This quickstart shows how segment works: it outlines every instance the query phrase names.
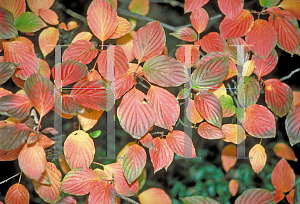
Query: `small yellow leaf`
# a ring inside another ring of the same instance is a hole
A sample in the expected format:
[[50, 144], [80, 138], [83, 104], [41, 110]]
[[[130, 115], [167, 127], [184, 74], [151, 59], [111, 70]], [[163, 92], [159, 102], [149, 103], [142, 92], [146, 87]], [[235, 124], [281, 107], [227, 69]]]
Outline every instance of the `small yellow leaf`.
[[250, 76], [254, 70], [255, 66], [255, 61], [253, 60], [249, 60], [245, 62], [243, 68], [242, 76]]
[[256, 173], [259, 173], [264, 167], [266, 163], [267, 157], [265, 150], [263, 146], [259, 144], [256, 144], [256, 145], [252, 147], [249, 153], [249, 157], [250, 163], [253, 169]]

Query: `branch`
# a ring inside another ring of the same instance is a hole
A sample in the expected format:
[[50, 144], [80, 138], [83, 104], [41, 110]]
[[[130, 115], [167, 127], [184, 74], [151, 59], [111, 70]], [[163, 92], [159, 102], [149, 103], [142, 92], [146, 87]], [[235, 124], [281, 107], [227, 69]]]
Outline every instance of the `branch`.
[[81, 21], [87, 25], [87, 22], [86, 17], [83, 16], [67, 8], [62, 4], [56, 1], [55, 0], [54, 4], [58, 9], [62, 10], [69, 15]]
[[0, 182], [0, 184], [2, 184], [17, 176], [21, 173], [19, 173], [5, 180]]
[[288, 79], [292, 77], [292, 75], [300, 71], [300, 68], [298, 68], [293, 71], [288, 75], [279, 79], [281, 81], [287, 80]]
[[133, 200], [118, 193], [117, 194], [118, 197], [127, 201], [133, 204], [139, 204], [139, 203]]

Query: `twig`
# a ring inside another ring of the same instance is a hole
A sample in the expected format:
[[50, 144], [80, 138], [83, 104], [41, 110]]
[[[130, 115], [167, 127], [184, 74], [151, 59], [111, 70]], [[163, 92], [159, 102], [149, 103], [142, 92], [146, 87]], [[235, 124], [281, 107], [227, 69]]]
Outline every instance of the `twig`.
[[19, 173], [5, 180], [0, 182], [0, 184], [2, 184], [17, 176], [21, 173]]
[[127, 201], [134, 204], [139, 204], [139, 203], [129, 198], [117, 193], [117, 195], [118, 197]]
[[300, 68], [298, 68], [293, 71], [288, 75], [279, 79], [281, 81], [287, 80], [288, 79], [292, 77], [292, 75], [300, 71]]
[[87, 25], [87, 21], [86, 17], [83, 16], [67, 8], [62, 4], [56, 1], [55, 0], [54, 4], [58, 9], [62, 10], [69, 15], [83, 22]]
[[193, 126], [189, 126], [183, 122], [182, 122], [180, 118], [178, 119], [179, 123], [180, 123], [184, 126], [188, 128], [191, 128], [194, 129], [192, 128], [197, 129]]

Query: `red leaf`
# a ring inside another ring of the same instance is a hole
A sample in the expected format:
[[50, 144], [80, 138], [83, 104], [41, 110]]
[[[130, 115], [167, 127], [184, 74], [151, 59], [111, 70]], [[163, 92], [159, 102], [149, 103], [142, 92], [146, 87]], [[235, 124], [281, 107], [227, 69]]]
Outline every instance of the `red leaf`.
[[264, 147], [260, 144], [257, 144], [251, 148], [249, 153], [249, 157], [250, 163], [254, 172], [259, 173], [264, 167], [266, 163], [267, 157]]
[[294, 189], [290, 191], [289, 194], [286, 195], [287, 200], [290, 204], [294, 204], [294, 200], [293, 202], [294, 198], [295, 189]]
[[277, 11], [272, 12], [270, 16], [269, 17], [269, 21], [273, 26], [275, 29], [277, 33], [278, 39], [278, 45], [284, 50], [292, 54], [296, 53], [297, 47], [299, 45], [300, 39], [300, 31], [298, 25], [297, 19], [288, 11], [281, 10], [277, 10]]
[[285, 195], [285, 193], [284, 195], [281, 191], [275, 190], [276, 191], [272, 191], [274, 192], [273, 203], [277, 203], [280, 202], [283, 198], [284, 200]]
[[133, 51], [134, 55], [138, 61], [139, 63], [151, 58], [155, 56], [157, 56], [161, 54], [164, 48], [166, 39], [165, 38], [165, 34], [163, 28], [159, 22], [155, 21], [156, 22], [151, 22], [137, 31], [133, 38]]
[[77, 204], [77, 201], [71, 196], [67, 196], [65, 197], [60, 200], [59, 200], [57, 204]]
[[186, 0], [184, 6], [184, 13], [190, 12], [196, 9], [200, 8], [206, 4], [207, 4], [209, 0]]
[[243, 194], [238, 197], [235, 202], [235, 204], [239, 204], [254, 203], [258, 204], [269, 203], [273, 203], [273, 199], [274, 193], [264, 189], [255, 188], [253, 189], [249, 189], [243, 192]]
[[294, 187], [295, 183], [295, 174], [293, 170], [284, 158], [282, 158], [277, 164], [274, 169], [272, 173], [272, 178], [271, 176], [272, 183], [275, 189], [285, 193], [289, 191]]
[[283, 8], [285, 10], [291, 12], [299, 21], [300, 19], [300, 4], [298, 0], [284, 0], [280, 3], [279, 7]]
[[234, 179], [231, 179], [229, 183], [228, 189], [229, 187], [229, 191], [233, 197], [234, 196], [237, 194], [237, 193], [239, 185], [238, 181]]
[[3, 42], [4, 54], [6, 61], [20, 63], [18, 64], [22, 64], [17, 67], [18, 68], [15, 73], [16, 76], [24, 80], [25, 80], [31, 75], [38, 72], [39, 66], [37, 58], [32, 48], [27, 44], [21, 41], [10, 41], [12, 42], [6, 41], [8, 42]]
[[83, 64], [88, 64], [97, 56], [98, 52], [98, 51], [91, 42], [90, 42], [86, 40], [77, 40], [76, 42], [71, 44], [66, 50], [63, 55], [62, 58], [63, 61], [70, 60], [72, 59], [77, 61]]
[[114, 104], [113, 99], [113, 94], [112, 92], [105, 82], [99, 79], [97, 79], [92, 81], [82, 80], [76, 83], [72, 89], [70, 95], [74, 98], [76, 102], [83, 106], [87, 108], [93, 109], [98, 111], [103, 110], [110, 110]]
[[153, 138], [150, 133], [148, 133], [139, 140], [143, 146], [151, 149], [155, 149], [153, 142]]
[[129, 21], [128, 21], [124, 18], [118, 16], [117, 18], [118, 22], [118, 24], [117, 28], [113, 34], [110, 38], [111, 39], [117, 39], [125, 35], [131, 31], [131, 25]]
[[138, 178], [142, 172], [145, 166], [147, 157], [146, 152], [144, 149], [144, 148], [137, 144], [135, 144], [130, 146], [126, 149], [126, 150], [124, 154], [123, 165], [123, 169], [124, 175], [128, 183], [130, 184]]
[[192, 158], [192, 157], [196, 157], [196, 154], [194, 146], [190, 137], [185, 133], [181, 131], [177, 130], [172, 130], [174, 131], [169, 132], [167, 136], [166, 137], [166, 141], [171, 150], [181, 157]]
[[216, 95], [208, 91], [204, 90], [197, 93], [197, 95], [195, 95], [195, 106], [199, 112], [207, 122], [220, 128], [221, 128], [222, 120], [223, 116], [221, 103], [220, 102]]
[[197, 40], [197, 34], [192, 28], [184, 27], [182, 28], [180, 28], [173, 33], [171, 33], [169, 34], [179, 39], [189, 42], [193, 42]]
[[14, 20], [15, 19], [22, 13], [26, 11], [26, 4], [25, 0], [16, 0], [12, 1], [6, 0], [0, 0], [0, 3], [1, 7], [5, 8], [6, 9], [11, 12], [14, 16]]
[[116, 203], [117, 195], [116, 189], [114, 188], [112, 184], [108, 183], [105, 181], [98, 181], [95, 185], [91, 190], [88, 199], [89, 203], [108, 204], [114, 204]]
[[242, 12], [233, 20], [232, 21], [229, 17], [225, 17], [222, 21], [220, 25], [220, 30], [222, 37], [226, 38], [225, 39], [229, 38], [233, 38], [245, 36], [248, 33], [252, 26], [254, 22], [254, 18], [252, 14], [248, 11], [246, 10], [242, 10]]
[[193, 123], [194, 124], [199, 123], [204, 120], [203, 119], [203, 118], [199, 112], [196, 108], [194, 104], [194, 100], [190, 99], [188, 102], [188, 104], [186, 110], [186, 115], [189, 121]]
[[254, 72], [257, 76], [259, 79], [264, 76], [268, 74], [274, 69], [278, 62], [278, 56], [276, 51], [274, 49], [268, 56], [264, 61], [264, 59], [259, 57], [255, 55], [254, 55], [252, 59], [255, 61], [255, 67]]
[[117, 163], [114, 163], [106, 165], [105, 164], [104, 169], [105, 173], [110, 176], [111, 179], [113, 174], [114, 175], [115, 183], [115, 187], [118, 193], [124, 196], [131, 196], [138, 193], [138, 181], [137, 179], [133, 182], [130, 184], [128, 184], [124, 175], [123, 170], [122, 164]]
[[[246, 135], [244, 130], [240, 125], [234, 124], [224, 124], [222, 127], [222, 131], [225, 135], [225, 137], [220, 139], [226, 142], [231, 142], [235, 144], [239, 144], [246, 139]], [[244, 137], [241, 135], [240, 134], [242, 132], [244, 133]], [[239, 136], [238, 134], [239, 133]]]
[[276, 155], [283, 158], [284, 157], [285, 159], [290, 160], [297, 162], [297, 159], [292, 148], [287, 145], [288, 144], [282, 143], [277, 143], [274, 147], [273, 149]]
[[44, 56], [45, 57], [54, 50], [55, 46], [57, 43], [59, 39], [59, 29], [57, 28], [52, 27], [48, 27], [41, 32], [39, 36], [39, 45], [42, 52]]
[[289, 138], [290, 143], [292, 146], [300, 142], [300, 107], [300, 103], [299, 103], [291, 109], [288, 114], [285, 123], [285, 128], [287, 132], [287, 134]]
[[149, 102], [148, 97], [143, 93], [135, 88], [132, 89], [132, 90], [125, 94], [117, 111], [117, 115], [121, 125], [123, 129], [127, 132], [134, 138], [138, 139], [145, 135], [150, 129], [154, 125], [156, 116], [154, 110], [153, 106]]
[[58, 17], [56, 13], [57, 12], [52, 11], [54, 10], [48, 9], [40, 9], [39, 12], [39, 14], [43, 20], [47, 23], [52, 25], [56, 25], [59, 24]]
[[64, 155], [65, 155], [67, 159], [68, 157], [67, 162], [71, 169], [81, 167], [89, 167], [91, 164], [94, 158], [95, 152], [95, 148], [93, 140], [89, 135], [89, 134], [81, 130], [77, 130], [70, 134], [67, 138], [64, 143]]
[[157, 137], [153, 139], [153, 143], [156, 149], [149, 149], [150, 156], [154, 169], [154, 173], [155, 173], [166, 166], [167, 165], [173, 160], [173, 153], [166, 141], [166, 139], [161, 139], [158, 137]]
[[224, 138], [224, 135], [221, 130], [217, 127], [210, 124], [206, 122], [204, 122], [200, 124], [197, 130], [199, 135], [204, 138], [207, 139], [217, 139]]
[[194, 28], [197, 32], [198, 34], [203, 32], [207, 26], [207, 25], [209, 18], [208, 13], [202, 8], [198, 8], [194, 10], [193, 10], [191, 15], [190, 17], [191, 23]]
[[283, 83], [277, 79], [270, 79], [264, 82], [265, 86], [265, 100], [267, 104], [267, 105], [274, 113], [280, 117], [282, 117], [286, 115], [292, 107], [293, 94], [292, 90], [289, 86], [284, 83]]
[[33, 12], [37, 15], [38, 15], [39, 8], [40, 9], [49, 9], [53, 4], [55, 0], [27, 0], [28, 5]]
[[[228, 49], [230, 57], [234, 63], [239, 65], [243, 66], [245, 61], [249, 60], [250, 55], [247, 53], [250, 51], [249, 47], [245, 41], [241, 38], [233, 38], [231, 39], [227, 39]], [[243, 55], [244, 57], [238, 59], [238, 52], [242, 51], [241, 48], [243, 48], [244, 53]], [[236, 72], [235, 74], [237, 74], [237, 69]], [[244, 46], [241, 46], [242, 45]]]
[[0, 98], [0, 113], [3, 114], [14, 117], [14, 118], [19, 119], [23, 119], [29, 115], [32, 107], [32, 105], [27, 96], [26, 95], [18, 94], [9, 94], [11, 95], [7, 95]]
[[0, 7], [0, 39], [8, 39], [12, 38], [17, 37], [18, 33], [17, 28], [14, 21], [14, 17], [12, 13], [11, 13], [6, 9], [2, 7]]
[[3, 88], [0, 88], [0, 98], [6, 95], [12, 94], [12, 92], [7, 90]]
[[221, 37], [219, 33], [215, 32], [211, 32], [206, 35], [200, 40], [200, 44], [204, 52], [205, 51], [207, 53], [218, 52], [222, 52], [224, 53], [227, 49], [227, 44], [223, 38]]
[[141, 204], [163, 203], [166, 204], [172, 204], [170, 197], [168, 196], [164, 190], [157, 188], [149, 188], [138, 195], [138, 198]]
[[218, 0], [218, 4], [220, 9], [224, 15], [225, 15], [229, 18], [233, 20], [234, 19], [240, 14], [243, 9], [243, 1], [241, 0], [229, 0], [231, 1], [225, 0]]
[[175, 96], [166, 90], [157, 86], [151, 86], [149, 90], [148, 91], [147, 96], [149, 99], [154, 108], [155, 114], [156, 114], [155, 125], [160, 127], [172, 131], [173, 127], [178, 119], [180, 111], [180, 107], [178, 101]]
[[29, 129], [25, 124], [19, 123], [8, 123], [0, 121], [0, 148], [6, 151], [13, 150], [18, 148], [22, 145], [23, 145], [29, 135]]
[[17, 159], [19, 154], [23, 147], [24, 146], [20, 146], [19, 148], [12, 150], [6, 151], [2, 149], [0, 149], [0, 161], [12, 161]]
[[256, 55], [263, 58], [264, 59], [266, 59], [271, 51], [275, 48], [277, 35], [275, 30], [273, 26], [268, 22], [262, 19], [259, 19], [254, 22], [253, 26], [246, 36], [246, 41], [248, 45], [253, 45], [249, 47], [254, 53]]
[[70, 171], [68, 173], [64, 178], [61, 184], [61, 190], [66, 193], [76, 195], [84, 195], [89, 193], [92, 189], [96, 183], [100, 181], [100, 178], [93, 170], [86, 167], [80, 167], [82, 168], [77, 168], [73, 169]]
[[230, 144], [226, 146], [225, 146], [222, 151], [221, 159], [222, 161], [222, 165], [225, 171], [228, 172], [235, 164], [237, 160], [237, 154], [236, 156], [237, 147], [236, 145]]
[[28, 204], [30, 199], [29, 193], [28, 190], [21, 184], [17, 183], [13, 185], [12, 185], [7, 192], [5, 198], [5, 203], [10, 204], [18, 203], [19, 204]]
[[176, 51], [175, 55], [178, 61], [179, 60], [182, 64], [186, 64], [186, 49], [190, 49], [191, 55], [191, 59], [187, 59], [187, 62], [189, 62], [190, 60], [191, 66], [194, 66], [198, 60], [198, 59], [200, 56], [199, 48], [192, 46], [184, 47], [186, 46], [182, 46], [180, 47], [176, 50]]
[[45, 170], [47, 161], [46, 160], [46, 155], [44, 150], [42, 146], [37, 142], [32, 145], [25, 144], [18, 157], [18, 159], [19, 165], [22, 171], [30, 178], [37, 181]]
[[6, 81], [10, 79], [10, 78], [14, 73], [16, 68], [19, 64], [11, 62], [1, 62], [0, 65], [0, 85], [5, 83]]
[[247, 77], [246, 76], [241, 78], [237, 88], [238, 94], [238, 100], [241, 106], [246, 108], [250, 106], [251, 105], [256, 104], [257, 100], [258, 101], [260, 94], [260, 85], [258, 81], [255, 78]]

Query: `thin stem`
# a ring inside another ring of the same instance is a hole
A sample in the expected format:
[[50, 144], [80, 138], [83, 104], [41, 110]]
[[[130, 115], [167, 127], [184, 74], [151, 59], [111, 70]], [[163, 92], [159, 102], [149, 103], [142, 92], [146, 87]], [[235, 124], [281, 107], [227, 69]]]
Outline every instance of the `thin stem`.
[[22, 175], [22, 171], [21, 170], [19, 179], [18, 183], [20, 184], [21, 179]]
[[300, 68], [298, 68], [293, 71], [288, 75], [279, 79], [281, 81], [287, 80], [288, 79], [292, 77], [292, 75], [300, 71]]
[[37, 132], [39, 132], [39, 130], [41, 123], [42, 117], [40, 117], [37, 129], [36, 133]]
[[261, 137], [260, 144], [261, 146], [262, 140], [262, 139]]
[[122, 199], [127, 201], [133, 204], [139, 204], [139, 203], [129, 198], [117, 193], [117, 196]]
[[91, 162], [93, 163], [101, 166], [104, 167], [105, 165], [95, 162]]
[[19, 175], [21, 173], [17, 173], [17, 174], [5, 180], [0, 182], [0, 184], [2, 184], [6, 182]]

